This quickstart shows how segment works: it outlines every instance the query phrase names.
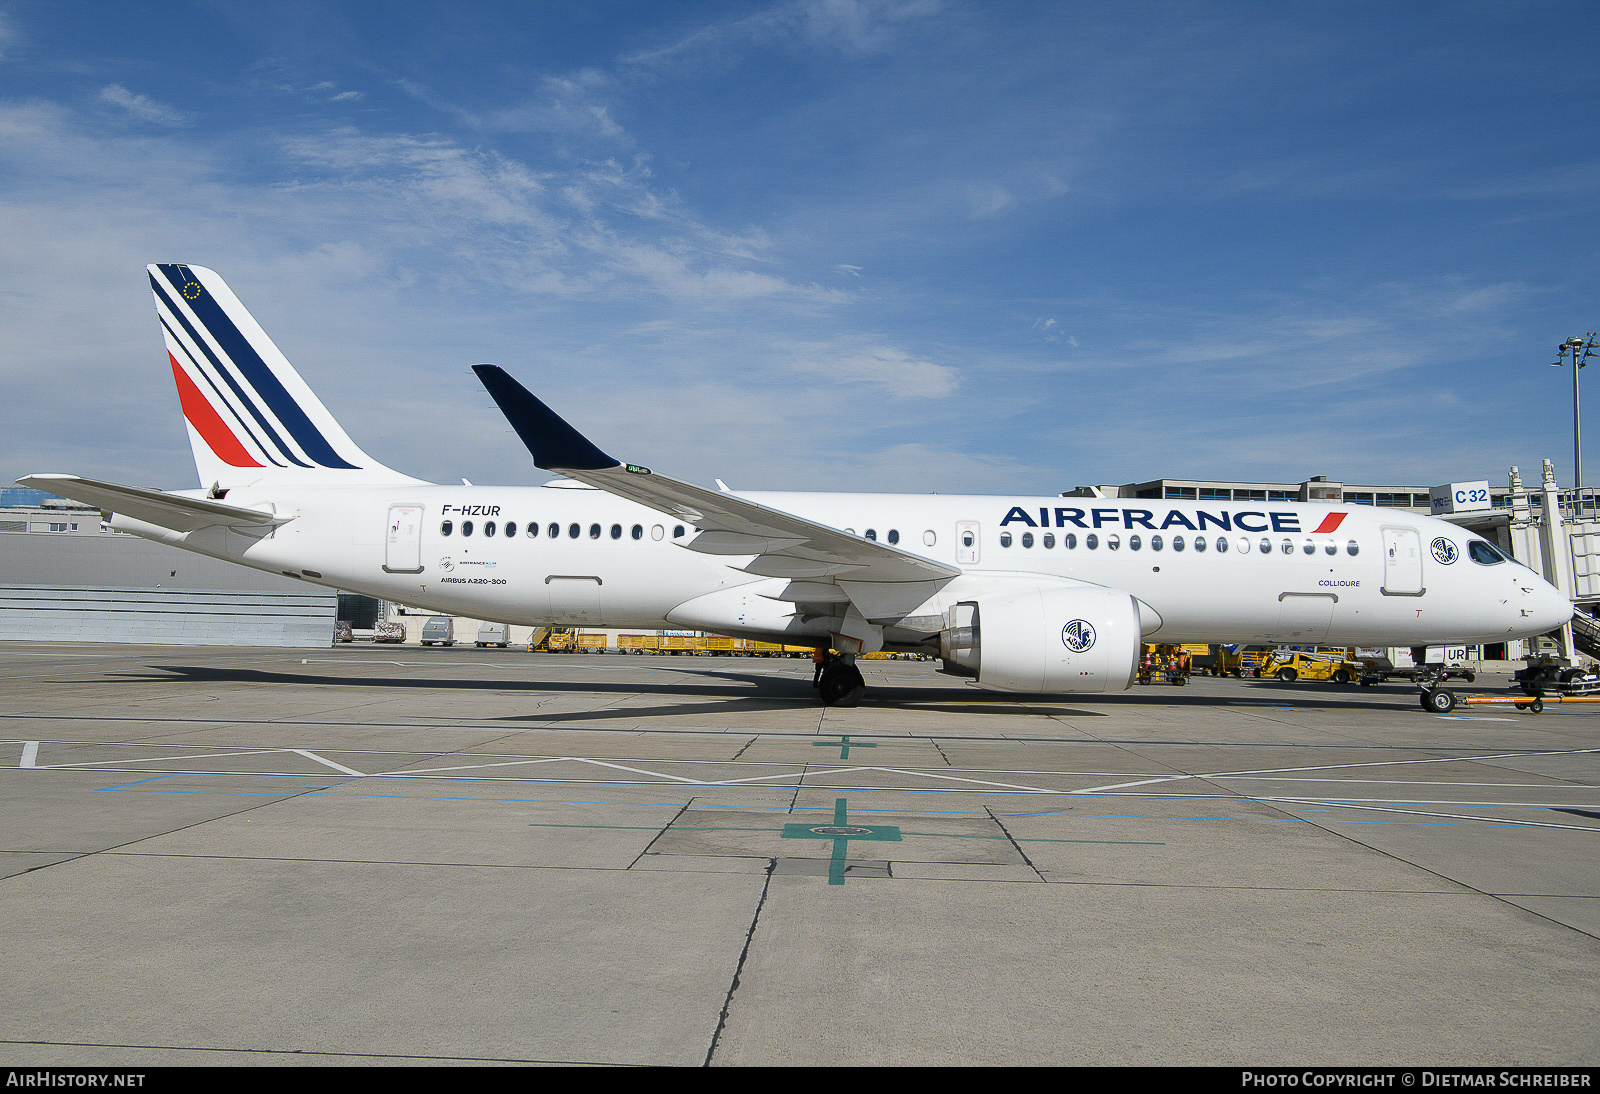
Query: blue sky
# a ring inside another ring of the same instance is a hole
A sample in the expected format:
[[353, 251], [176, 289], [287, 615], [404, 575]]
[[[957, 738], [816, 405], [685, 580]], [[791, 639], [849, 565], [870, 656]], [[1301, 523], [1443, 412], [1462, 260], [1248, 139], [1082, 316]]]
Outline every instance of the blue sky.
[[142, 269], [148, 261], [194, 262], [221, 273], [359, 443], [394, 467], [442, 482], [542, 482], [467, 366], [500, 363], [614, 455], [704, 482], [718, 475], [736, 487], [1051, 493], [1078, 485], [1170, 477], [1429, 483], [1536, 473], [1543, 456], [1571, 477], [1570, 376], [1549, 366], [1557, 341], [1600, 326], [1596, 223], [1600, 160], [1594, 3], [966, 3], [954, 0], [620, 3], [0, 3], [0, 371], [11, 399], [0, 476], [59, 470], [177, 489], [195, 480]]

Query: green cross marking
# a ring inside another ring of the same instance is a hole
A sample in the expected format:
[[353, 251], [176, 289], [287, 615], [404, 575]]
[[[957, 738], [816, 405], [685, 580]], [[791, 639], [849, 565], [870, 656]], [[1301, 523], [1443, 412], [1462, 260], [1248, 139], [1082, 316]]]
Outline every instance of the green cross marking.
[[841, 737], [840, 742], [832, 742], [820, 741], [811, 743], [813, 747], [841, 747], [840, 759], [848, 758], [851, 747], [862, 748], [878, 747], [875, 743], [857, 743], [852, 746], [851, 739], [848, 735]]
[[843, 885], [848, 841], [853, 840], [901, 841], [900, 828], [893, 826], [865, 826], [848, 824], [846, 798], [838, 798], [835, 804], [834, 819], [832, 825], [814, 825], [799, 823], [785, 824], [781, 838], [816, 839], [831, 839], [833, 843], [828, 880], [829, 885]]

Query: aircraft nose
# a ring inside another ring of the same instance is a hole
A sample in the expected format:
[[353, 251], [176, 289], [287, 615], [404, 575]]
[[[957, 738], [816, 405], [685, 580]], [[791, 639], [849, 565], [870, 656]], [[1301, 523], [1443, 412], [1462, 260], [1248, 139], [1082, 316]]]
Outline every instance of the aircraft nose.
[[1570, 600], [1555, 587], [1547, 582], [1540, 580], [1531, 597], [1532, 604], [1527, 607], [1529, 625], [1537, 627], [1538, 633], [1546, 633], [1564, 626], [1574, 615], [1574, 607]]

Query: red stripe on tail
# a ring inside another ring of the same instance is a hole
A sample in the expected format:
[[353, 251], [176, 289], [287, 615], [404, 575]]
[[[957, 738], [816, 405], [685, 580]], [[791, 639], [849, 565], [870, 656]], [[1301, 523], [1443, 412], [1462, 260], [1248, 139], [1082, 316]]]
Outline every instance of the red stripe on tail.
[[1341, 512], [1328, 514], [1317, 528], [1313, 529], [1313, 534], [1335, 533], [1347, 514]]
[[219, 459], [233, 467], [259, 467], [263, 466], [253, 459], [216, 411], [169, 353], [183, 413], [186, 419], [196, 430]]

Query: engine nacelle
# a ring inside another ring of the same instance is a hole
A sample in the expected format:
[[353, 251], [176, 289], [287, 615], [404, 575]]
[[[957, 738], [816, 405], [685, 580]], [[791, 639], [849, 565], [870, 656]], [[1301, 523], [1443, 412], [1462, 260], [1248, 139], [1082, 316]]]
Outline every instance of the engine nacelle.
[[978, 595], [956, 604], [940, 640], [947, 671], [976, 676], [981, 686], [1012, 692], [1099, 692], [1127, 690], [1135, 679], [1142, 641], [1138, 603], [1130, 594], [1096, 586], [1041, 586]]

